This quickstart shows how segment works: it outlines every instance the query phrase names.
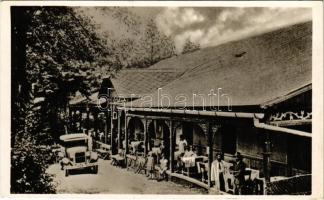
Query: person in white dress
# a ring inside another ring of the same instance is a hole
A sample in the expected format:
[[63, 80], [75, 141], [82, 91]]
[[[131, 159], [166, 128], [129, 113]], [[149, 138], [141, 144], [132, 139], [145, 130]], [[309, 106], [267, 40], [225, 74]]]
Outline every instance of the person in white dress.
[[178, 144], [178, 151], [175, 152], [175, 159], [177, 159], [185, 152], [185, 148], [188, 144], [186, 140], [183, 135], [180, 135], [180, 140]]

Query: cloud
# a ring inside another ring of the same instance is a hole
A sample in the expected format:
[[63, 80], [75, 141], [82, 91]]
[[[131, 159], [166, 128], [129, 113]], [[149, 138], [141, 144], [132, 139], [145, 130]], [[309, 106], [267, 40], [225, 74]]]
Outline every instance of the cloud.
[[235, 8], [234, 10], [232, 9], [225, 9], [219, 14], [218, 19], [219, 21], [224, 22], [228, 21], [229, 20], [235, 20], [235, 21], [240, 19], [246, 12], [244, 8]]
[[194, 24], [202, 22], [205, 20], [204, 16], [199, 13], [192, 8], [177, 8], [171, 7], [173, 8], [168, 8], [164, 9], [160, 14], [159, 13], [156, 19], [157, 24], [160, 29], [163, 30], [166, 35], [169, 35], [178, 29], [183, 29]]
[[310, 20], [312, 13], [310, 8], [294, 8], [272, 7], [246, 7], [210, 8], [165, 8], [157, 17], [157, 24], [162, 31], [167, 35], [171, 35], [174, 39], [177, 51], [181, 51], [184, 41], [188, 38], [193, 42], [199, 43], [202, 47], [217, 45], [229, 41], [234, 40], [272, 30], [280, 27], [289, 25], [304, 21]]
[[[101, 32], [109, 32], [114, 36], [120, 38], [130, 37], [134, 38], [138, 37], [129, 29], [145, 30], [141, 26], [145, 25], [145, 20], [152, 18], [154, 19], [160, 31], [174, 39], [177, 52], [181, 52], [185, 40], [189, 38], [193, 42], [198, 43], [203, 47], [212, 46], [265, 32], [285, 26], [312, 19], [312, 12], [311, 8], [273, 7], [179, 7], [125, 7], [109, 8], [106, 12], [93, 8], [87, 8], [85, 12], [95, 20], [101, 27]], [[134, 26], [128, 27], [116, 19], [116, 13], [123, 18], [136, 22]]]

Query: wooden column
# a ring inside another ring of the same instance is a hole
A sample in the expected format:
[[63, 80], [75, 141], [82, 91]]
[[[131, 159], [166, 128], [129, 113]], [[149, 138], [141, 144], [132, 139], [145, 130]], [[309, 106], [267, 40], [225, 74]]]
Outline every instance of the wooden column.
[[68, 111], [66, 111], [68, 114], [68, 124], [67, 125], [70, 131], [71, 131], [71, 128], [73, 130], [74, 125], [73, 124], [72, 113], [71, 109], [69, 105], [67, 105], [66, 110]]
[[114, 127], [113, 122], [113, 106], [111, 106], [110, 121], [110, 127], [111, 139], [110, 144], [111, 142], [111, 148], [112, 154], [115, 154], [115, 141], [114, 143], [115, 138], [114, 131], [113, 132]]
[[211, 187], [211, 165], [213, 157], [212, 152], [213, 154], [212, 135], [212, 127], [211, 123], [208, 123], [207, 132], [208, 130], [207, 134], [208, 144], [209, 149], [208, 150], [208, 170], [209, 168], [208, 173], [208, 186]]
[[[128, 144], [128, 129], [127, 131], [128, 119], [130, 117], [127, 117], [127, 114], [125, 110], [125, 122], [124, 126], [125, 130], [125, 141], [126, 145], [125, 150], [125, 157], [128, 153], [129, 151], [128, 147], [129, 149]], [[128, 165], [128, 161], [126, 157], [125, 162], [125, 166], [127, 167]]]
[[127, 155], [129, 151], [128, 146], [128, 126], [129, 118], [126, 114], [126, 111], [125, 113], [125, 125], [124, 123], [125, 129], [125, 137], [126, 145], [125, 152]]
[[147, 156], [148, 150], [149, 135], [148, 130], [149, 123], [151, 122], [151, 119], [147, 119], [145, 116], [144, 119], [142, 121], [144, 125], [144, 156]]
[[99, 125], [98, 118], [98, 114], [99, 114], [97, 110], [96, 109], [93, 113], [94, 121], [94, 125], [93, 123], [94, 127], [95, 136], [97, 139], [98, 135], [98, 123]]
[[263, 157], [263, 167], [264, 175], [266, 182], [270, 182], [271, 163], [270, 159], [271, 151], [271, 144], [270, 137], [268, 131], [267, 133], [266, 131], [265, 136], [266, 134], [265, 139], [264, 145], [265, 144], [264, 148]]
[[121, 118], [121, 112], [119, 111], [117, 111], [117, 123], [118, 121], [117, 127], [118, 137], [117, 135], [118, 139], [118, 143], [117, 147], [118, 145], [118, 150], [123, 148], [122, 145], [121, 130], [121, 121], [120, 116]]
[[169, 127], [170, 137], [169, 135], [170, 141], [170, 162], [169, 160], [170, 170], [172, 174], [174, 171], [173, 163], [174, 157], [174, 141], [173, 126], [173, 122], [171, 119], [169, 122]]
[[109, 121], [108, 123], [109, 117], [109, 112], [107, 111], [105, 111], [105, 119], [104, 134], [105, 134], [104, 137], [105, 144], [107, 144], [108, 140], [107, 142], [108, 137], [107, 139], [108, 135], [108, 125]]
[[207, 135], [209, 151], [208, 154], [208, 186], [211, 187], [211, 165], [213, 161], [213, 153], [214, 139], [220, 126], [219, 125], [215, 125], [211, 123], [208, 123], [207, 126]]
[[147, 152], [147, 139], [146, 134], [147, 136], [146, 129], [146, 118], [145, 118], [141, 119], [141, 120], [143, 124], [144, 138], [143, 137], [144, 141], [144, 156], [146, 156]]
[[88, 134], [90, 127], [90, 121], [89, 117], [90, 113], [90, 109], [88, 105], [86, 105], [86, 134]]

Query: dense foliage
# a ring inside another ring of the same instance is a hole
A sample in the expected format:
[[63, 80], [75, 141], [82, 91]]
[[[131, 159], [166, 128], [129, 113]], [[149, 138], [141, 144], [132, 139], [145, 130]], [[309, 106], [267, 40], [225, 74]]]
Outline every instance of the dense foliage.
[[188, 53], [193, 52], [200, 49], [200, 45], [192, 42], [190, 39], [187, 39], [185, 42], [184, 46], [183, 47], [182, 54], [184, 54]]
[[97, 36], [91, 23], [86, 18], [78, 16], [73, 9], [64, 7], [12, 7], [12, 94], [12, 132], [11, 143], [12, 147], [11, 192], [16, 193], [46, 193], [55, 192], [55, 188], [51, 182], [51, 177], [44, 172], [51, 161], [52, 156], [48, 146], [52, 144], [64, 130], [64, 113], [70, 96], [76, 91], [80, 91], [85, 95], [89, 95], [93, 88], [99, 87], [100, 76], [98, 71], [103, 68], [108, 73], [118, 69], [118, 60], [114, 60], [102, 39]]

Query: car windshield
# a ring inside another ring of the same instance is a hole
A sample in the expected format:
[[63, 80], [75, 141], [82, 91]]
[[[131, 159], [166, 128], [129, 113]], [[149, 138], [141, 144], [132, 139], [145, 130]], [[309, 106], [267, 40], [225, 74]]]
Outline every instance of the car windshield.
[[86, 140], [78, 140], [74, 141], [69, 141], [63, 142], [63, 146], [67, 148], [79, 146], [86, 146], [87, 144], [86, 145]]

